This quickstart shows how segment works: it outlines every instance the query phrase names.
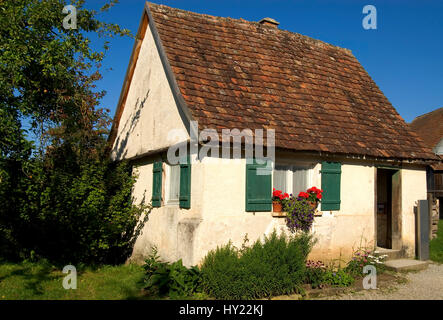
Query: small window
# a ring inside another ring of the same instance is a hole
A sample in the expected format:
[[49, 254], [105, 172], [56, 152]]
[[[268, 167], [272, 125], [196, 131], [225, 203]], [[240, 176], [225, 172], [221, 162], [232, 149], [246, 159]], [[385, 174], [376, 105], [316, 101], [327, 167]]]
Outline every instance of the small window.
[[299, 192], [304, 191], [311, 187], [311, 168], [307, 166], [299, 165], [276, 165], [274, 169], [273, 176], [273, 188], [280, 190], [289, 194], [298, 195]]
[[166, 190], [167, 197], [166, 202], [167, 200], [167, 204], [177, 204], [179, 203], [180, 181], [180, 165], [170, 165], [169, 167], [168, 165], [167, 176], [168, 174], [167, 181]]

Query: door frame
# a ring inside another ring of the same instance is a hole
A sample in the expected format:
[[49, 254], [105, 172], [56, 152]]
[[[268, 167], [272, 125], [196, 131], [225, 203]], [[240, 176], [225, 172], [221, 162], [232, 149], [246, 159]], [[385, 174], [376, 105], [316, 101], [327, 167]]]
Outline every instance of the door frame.
[[401, 167], [397, 167], [375, 166], [374, 175], [374, 239], [375, 245], [377, 248], [378, 233], [377, 235], [378, 223], [377, 219], [378, 205], [377, 197], [378, 193], [377, 186], [378, 182], [377, 179], [378, 171], [380, 169], [393, 171], [391, 178], [391, 196], [390, 194], [391, 209], [390, 226], [388, 225], [390, 229], [390, 235], [391, 249], [396, 250], [402, 250], [402, 180]]

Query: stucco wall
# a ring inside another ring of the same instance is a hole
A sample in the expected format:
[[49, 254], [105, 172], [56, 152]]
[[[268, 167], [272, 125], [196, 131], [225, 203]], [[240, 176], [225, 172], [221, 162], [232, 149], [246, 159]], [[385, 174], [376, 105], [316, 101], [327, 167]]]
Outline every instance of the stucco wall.
[[[185, 263], [191, 264], [195, 259], [193, 256], [196, 237], [195, 232], [202, 220], [202, 212], [203, 194], [200, 187], [204, 185], [204, 171], [201, 164], [197, 162], [193, 164], [191, 172], [191, 210], [180, 209], [178, 205], [163, 205], [159, 208], [155, 208], [151, 211], [142, 231], [135, 243], [131, 260], [141, 262], [151, 252], [153, 245], [158, 248], [160, 257], [168, 261], [175, 261], [182, 258]], [[137, 203], [143, 201], [148, 204], [152, 198], [153, 168], [153, 163], [162, 159], [158, 156], [139, 160], [134, 163], [133, 174], [137, 176], [137, 181], [133, 191], [133, 195]], [[163, 170], [163, 191], [166, 181], [165, 170]]]
[[[351, 163], [342, 163], [341, 188], [341, 205], [339, 211], [324, 212], [323, 216], [315, 218], [313, 229], [318, 241], [311, 254], [310, 259], [335, 259], [341, 257], [347, 260], [351, 255], [353, 250], [361, 246], [374, 246], [374, 228], [375, 224], [374, 217], [374, 167], [366, 165]], [[322, 166], [319, 164], [317, 174], [321, 182], [320, 170]]]
[[[129, 88], [126, 101], [119, 125], [117, 136], [111, 154], [112, 160], [130, 159], [151, 151], [166, 148], [172, 144], [188, 140], [187, 131], [181, 119], [160, 58], [151, 30], [148, 26], [140, 51], [131, 84]], [[174, 138], [174, 130], [178, 130], [185, 135], [179, 138]]]
[[[132, 258], [139, 261], [150, 252], [151, 247], [155, 245], [159, 248], [161, 257], [172, 262], [181, 258], [186, 265], [198, 264], [208, 251], [231, 240], [235, 246], [241, 246], [246, 234], [251, 243], [265, 234], [270, 234], [274, 228], [281, 232], [288, 232], [283, 218], [273, 218], [270, 212], [245, 212], [245, 160], [226, 160], [214, 163], [210, 158], [192, 163], [192, 179], [191, 210], [180, 210], [176, 204], [153, 209], [143, 233], [137, 240]], [[375, 167], [370, 164], [343, 161], [341, 183], [341, 211], [324, 212], [322, 217], [316, 217], [312, 231], [318, 240], [309, 258], [325, 260], [341, 258], [349, 259], [353, 250], [361, 246], [375, 246], [375, 215], [374, 200]], [[426, 177], [424, 169], [402, 169], [402, 237], [409, 256], [414, 256], [415, 232], [415, 223], [413, 210], [416, 200], [423, 199], [426, 189]], [[140, 200], [146, 193], [146, 200], [150, 200], [152, 191], [152, 164], [154, 158], [137, 161], [135, 172], [139, 172], [139, 177], [133, 193]], [[321, 164], [319, 159], [292, 156], [293, 161], [303, 161], [315, 164], [313, 169], [312, 184], [321, 187]]]
[[415, 220], [414, 207], [416, 206], [417, 200], [427, 200], [426, 187], [426, 174], [424, 169], [412, 169], [402, 169], [402, 174], [401, 178], [402, 184], [402, 246], [408, 256], [413, 257], [415, 256]]

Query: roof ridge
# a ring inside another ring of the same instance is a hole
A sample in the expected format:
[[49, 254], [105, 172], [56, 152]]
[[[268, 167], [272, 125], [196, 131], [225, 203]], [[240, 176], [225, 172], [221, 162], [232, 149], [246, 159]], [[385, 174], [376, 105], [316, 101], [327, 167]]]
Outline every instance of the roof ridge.
[[421, 119], [433, 113], [435, 113], [441, 110], [443, 110], [443, 107], [441, 107], [426, 113], [418, 116], [413, 119], [411, 123], [412, 123], [417, 120], [420, 119]]
[[[177, 11], [188, 14], [201, 17], [220, 20], [233, 21], [237, 23], [241, 23], [249, 25], [253, 25], [262, 26], [259, 22], [255, 21], [251, 21], [241, 18], [235, 18], [219, 16], [195, 12], [178, 8], [176, 8], [161, 4], [157, 4], [152, 2], [147, 1], [148, 5], [163, 9], [170, 11]], [[348, 54], [353, 55], [352, 50], [329, 43], [306, 35], [284, 29], [276, 28], [267, 28], [271, 31], [276, 32], [286, 33], [291, 35], [295, 35], [301, 37], [305, 40], [317, 45], [329, 46], [340, 50]]]

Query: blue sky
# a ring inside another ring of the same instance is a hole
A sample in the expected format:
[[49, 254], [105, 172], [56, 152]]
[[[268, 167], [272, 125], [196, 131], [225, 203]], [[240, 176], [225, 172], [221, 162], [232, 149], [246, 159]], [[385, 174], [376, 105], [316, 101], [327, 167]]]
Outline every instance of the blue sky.
[[[411, 1], [389, 0], [381, 1], [337, 0], [299, 0], [236, 0], [208, 0], [204, 1], [190, 0], [154, 0], [153, 2], [200, 13], [257, 21], [264, 17], [271, 17], [280, 22], [279, 28], [299, 33], [342, 47], [350, 49], [404, 119], [408, 122], [412, 121], [415, 117], [443, 106], [443, 1]], [[114, 115], [134, 41], [128, 38], [114, 38], [111, 42], [111, 48], [104, 62], [103, 78], [97, 87], [107, 91], [107, 95], [102, 101], [102, 106], [110, 109]], [[141, 0], [120, 0], [120, 3], [102, 16], [105, 21], [117, 23], [136, 34], [145, 1]], [[370, 4], [377, 8], [377, 30], [366, 30], [362, 27], [363, 7]], [[95, 8], [106, 2], [101, 0], [88, 0], [86, 5]]]

